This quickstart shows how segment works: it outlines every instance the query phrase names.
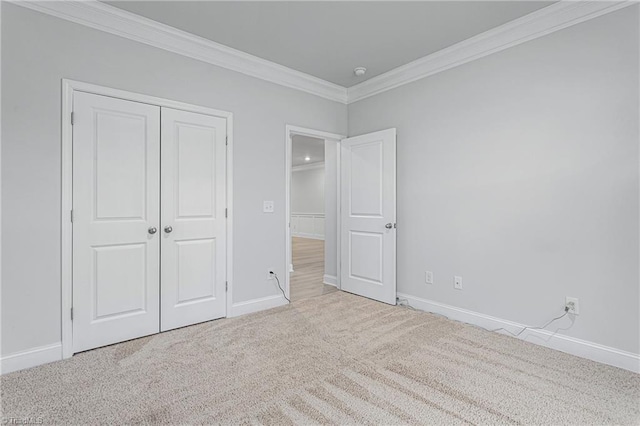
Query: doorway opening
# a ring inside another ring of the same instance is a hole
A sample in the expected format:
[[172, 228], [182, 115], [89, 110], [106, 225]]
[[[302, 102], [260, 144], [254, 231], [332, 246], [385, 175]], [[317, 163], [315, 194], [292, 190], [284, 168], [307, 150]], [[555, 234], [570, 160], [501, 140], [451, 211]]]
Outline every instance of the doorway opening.
[[289, 272], [285, 284], [287, 296], [292, 302], [336, 291], [339, 287], [339, 240], [338, 236], [339, 206], [339, 142], [342, 136], [307, 129], [288, 127], [287, 127], [287, 236], [287, 265]]
[[[329, 211], [325, 198], [335, 195], [335, 179], [327, 179], [325, 156], [326, 140], [302, 135], [292, 135], [291, 211], [290, 224], [292, 240], [292, 267], [290, 271], [290, 299], [293, 301], [329, 293], [336, 290], [335, 281], [330, 284], [324, 283], [324, 277], [332, 272], [325, 268], [325, 224], [335, 219], [335, 211]], [[328, 163], [336, 158], [327, 158]]]

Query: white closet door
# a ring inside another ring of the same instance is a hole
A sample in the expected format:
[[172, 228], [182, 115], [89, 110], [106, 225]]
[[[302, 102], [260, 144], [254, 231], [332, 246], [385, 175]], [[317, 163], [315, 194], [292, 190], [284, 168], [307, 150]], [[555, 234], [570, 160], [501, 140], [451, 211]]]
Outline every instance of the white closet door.
[[73, 155], [73, 351], [77, 352], [159, 332], [159, 250], [161, 234], [152, 231], [159, 226], [160, 107], [152, 106], [98, 95], [76, 92], [74, 96]]
[[225, 222], [226, 192], [226, 119], [166, 108], [162, 108], [162, 181], [161, 314], [161, 327], [162, 331], [226, 316], [225, 280], [226, 276], [226, 229]]
[[342, 140], [341, 144], [341, 289], [353, 293], [390, 304], [396, 304], [396, 129], [389, 129]]

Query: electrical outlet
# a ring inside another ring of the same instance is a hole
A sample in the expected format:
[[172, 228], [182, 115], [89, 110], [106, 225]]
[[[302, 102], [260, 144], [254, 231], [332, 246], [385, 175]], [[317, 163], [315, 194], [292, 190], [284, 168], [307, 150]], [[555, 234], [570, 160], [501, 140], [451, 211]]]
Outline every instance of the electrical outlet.
[[433, 284], [433, 273], [430, 271], [426, 271], [425, 274], [425, 282], [428, 284]]
[[273, 280], [275, 277], [273, 273], [272, 275], [272, 271], [274, 272], [276, 271], [272, 268], [269, 268], [267, 272], [267, 280]]
[[566, 297], [565, 306], [569, 308], [568, 313], [576, 315], [579, 315], [579, 299], [577, 298], [570, 297]]
[[263, 212], [266, 213], [274, 213], [274, 201], [264, 201], [263, 204]]
[[460, 290], [464, 289], [463, 288], [463, 284], [462, 277], [458, 276], [454, 276], [454, 288]]

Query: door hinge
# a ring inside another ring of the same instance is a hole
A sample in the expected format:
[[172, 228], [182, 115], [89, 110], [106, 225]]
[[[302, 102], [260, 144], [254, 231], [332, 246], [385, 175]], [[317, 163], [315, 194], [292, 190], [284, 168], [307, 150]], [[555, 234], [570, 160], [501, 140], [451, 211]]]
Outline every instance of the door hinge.
[[70, 220], [72, 224], [73, 222], [74, 216], [73, 211], [72, 209], [70, 212]]
[[225, 218], [228, 218], [228, 210], [229, 209], [225, 208]]
[[74, 112], [71, 112], [71, 125], [74, 125]]
[[74, 318], [73, 312], [73, 308], [71, 308], [70, 311], [70, 315], [72, 322]]
[[226, 136], [225, 139], [225, 145], [228, 146], [228, 136]]
[[225, 281], [225, 292], [229, 291], [228, 290], [228, 281]]

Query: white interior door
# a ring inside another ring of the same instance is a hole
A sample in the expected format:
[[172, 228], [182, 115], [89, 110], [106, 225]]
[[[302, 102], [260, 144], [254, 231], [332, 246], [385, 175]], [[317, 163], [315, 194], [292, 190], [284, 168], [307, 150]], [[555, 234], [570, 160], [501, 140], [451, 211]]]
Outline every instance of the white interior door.
[[225, 284], [226, 274], [226, 190], [226, 119], [166, 108], [162, 108], [162, 206], [161, 327], [162, 331], [226, 316]]
[[152, 231], [159, 227], [160, 163], [160, 107], [80, 92], [76, 92], [73, 99], [74, 109], [73, 144], [73, 351], [77, 352], [159, 332], [159, 259], [160, 233]]
[[341, 289], [346, 291], [391, 304], [396, 305], [396, 128], [341, 140]]

